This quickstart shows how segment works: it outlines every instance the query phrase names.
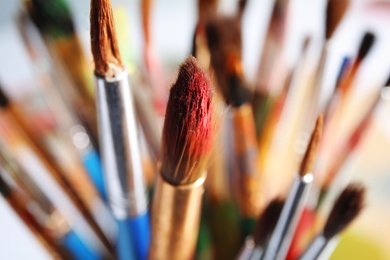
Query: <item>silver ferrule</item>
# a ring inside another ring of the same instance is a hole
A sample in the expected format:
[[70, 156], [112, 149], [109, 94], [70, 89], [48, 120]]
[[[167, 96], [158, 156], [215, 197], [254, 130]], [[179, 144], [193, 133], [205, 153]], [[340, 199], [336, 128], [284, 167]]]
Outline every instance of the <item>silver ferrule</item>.
[[264, 252], [264, 250], [262, 246], [258, 245], [258, 247], [257, 245], [253, 251], [252, 255], [250, 256], [249, 260], [257, 260], [261, 259], [262, 256]]
[[297, 223], [302, 212], [305, 201], [305, 199], [307, 196], [310, 185], [313, 179], [313, 175], [309, 173], [302, 177], [295, 178], [280, 215], [276, 226], [272, 234], [268, 245], [265, 250], [263, 259], [265, 260], [284, 259], [286, 253], [291, 242], [293, 234], [295, 230]]
[[99, 136], [102, 153], [103, 163], [109, 203], [115, 217], [119, 219], [123, 219], [141, 214], [147, 211], [147, 198], [143, 175], [137, 132], [137, 128], [134, 111], [133, 98], [128, 79], [128, 73], [125, 71], [119, 73], [113, 78], [103, 78], [95, 75], [97, 90], [96, 101], [98, 117]]
[[318, 258], [321, 253], [325, 248], [327, 244], [328, 240], [322, 235], [317, 235], [304, 252], [299, 258], [301, 260], [314, 260]]

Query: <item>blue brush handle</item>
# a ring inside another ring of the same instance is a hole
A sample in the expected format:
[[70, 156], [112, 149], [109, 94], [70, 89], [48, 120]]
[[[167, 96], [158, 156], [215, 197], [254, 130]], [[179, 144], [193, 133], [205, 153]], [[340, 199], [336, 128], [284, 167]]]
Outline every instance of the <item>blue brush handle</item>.
[[95, 149], [92, 149], [85, 154], [84, 154], [82, 159], [84, 166], [86, 169], [92, 181], [104, 200], [107, 201], [107, 197], [106, 193], [104, 175], [102, 167], [101, 161], [98, 154]]
[[131, 220], [129, 219], [125, 219], [121, 220], [117, 219], [118, 229], [118, 237], [116, 247], [117, 256], [119, 260], [134, 260], [136, 259], [135, 255], [134, 244], [131, 232], [131, 223], [130, 225]]
[[134, 241], [135, 250], [136, 254], [138, 260], [145, 260], [149, 257], [148, 256], [150, 241], [150, 222], [149, 213], [147, 212], [143, 214], [135, 217], [131, 217], [129, 220], [130, 227]]
[[98, 253], [93, 250], [86, 245], [75, 231], [71, 230], [67, 233], [66, 233], [62, 239], [62, 241], [64, 245], [77, 260], [96, 260], [101, 259], [101, 258]]

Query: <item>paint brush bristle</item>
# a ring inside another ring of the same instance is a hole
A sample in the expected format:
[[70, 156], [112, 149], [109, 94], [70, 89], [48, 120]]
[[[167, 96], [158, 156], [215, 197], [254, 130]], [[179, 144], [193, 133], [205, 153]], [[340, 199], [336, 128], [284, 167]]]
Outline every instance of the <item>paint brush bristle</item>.
[[312, 173], [319, 144], [323, 129], [323, 114], [320, 114], [317, 119], [316, 124], [314, 129], [308, 146], [306, 150], [306, 152], [302, 160], [299, 172], [300, 176], [302, 177], [309, 173]]
[[90, 25], [91, 48], [95, 65], [95, 73], [100, 76], [105, 77], [114, 77], [118, 71], [123, 71], [123, 66], [116, 37], [112, 9], [110, 0], [91, 0]]
[[32, 19], [39, 29], [43, 31], [52, 37], [56, 37], [64, 35], [70, 35], [74, 33], [75, 29], [72, 18], [69, 8], [64, 1], [60, 0], [31, 0], [25, 2], [27, 9]]
[[259, 218], [254, 229], [254, 238], [256, 246], [264, 246], [267, 240], [272, 233], [275, 227], [280, 214], [283, 207], [284, 201], [280, 199], [273, 199], [264, 210], [260, 217]]
[[325, 34], [326, 40], [329, 40], [332, 36], [337, 27], [342, 19], [349, 5], [349, 0], [328, 0], [326, 10], [326, 23]]
[[177, 79], [170, 90], [163, 131], [162, 146], [162, 168], [161, 172], [164, 179], [168, 182], [175, 185], [184, 184], [189, 184], [194, 182], [204, 175], [208, 156], [211, 150], [213, 130], [212, 115], [212, 92], [210, 80], [200, 66], [194, 57], [188, 57], [180, 67]]
[[358, 60], [360, 61], [364, 59], [368, 52], [369, 52], [375, 41], [375, 36], [374, 34], [370, 32], [366, 32], [365, 35], [364, 35], [359, 48], [357, 59]]
[[209, 21], [206, 25], [206, 31], [208, 46], [210, 50], [212, 67], [213, 67], [220, 90], [225, 99], [227, 104], [237, 107], [249, 101], [250, 97], [249, 92], [245, 87], [241, 56], [242, 54], [241, 29], [241, 23], [239, 17], [226, 17], [220, 16]]
[[354, 183], [349, 185], [344, 189], [335, 202], [324, 228], [323, 234], [325, 238], [329, 239], [339, 233], [347, 227], [360, 213], [364, 206], [365, 195], [366, 191], [364, 185]]
[[9, 102], [8, 98], [7, 97], [3, 91], [1, 85], [0, 88], [0, 107], [5, 108], [8, 106]]

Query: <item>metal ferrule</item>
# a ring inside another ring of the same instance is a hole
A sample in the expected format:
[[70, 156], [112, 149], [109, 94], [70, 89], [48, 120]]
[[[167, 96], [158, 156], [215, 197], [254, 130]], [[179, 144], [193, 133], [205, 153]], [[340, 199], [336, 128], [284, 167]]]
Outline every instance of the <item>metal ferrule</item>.
[[313, 260], [318, 258], [323, 250], [324, 250], [327, 244], [328, 240], [322, 235], [319, 235], [315, 237], [315, 238], [310, 244], [305, 251], [299, 258], [301, 260]]
[[200, 219], [202, 197], [204, 190], [205, 177], [201, 178], [192, 184], [175, 186], [170, 184], [158, 176], [157, 179], [152, 209], [152, 218], [151, 222], [152, 232], [152, 237], [149, 255], [149, 259], [158, 260], [168, 259], [172, 260], [193, 259], [195, 251]]
[[281, 213], [276, 226], [272, 234], [268, 245], [265, 250], [263, 259], [265, 260], [284, 259], [285, 255], [287, 252], [297, 224], [305, 203], [305, 199], [308, 193], [310, 185], [313, 179], [312, 173], [309, 173], [302, 177], [295, 178], [290, 191], [287, 197]]
[[133, 99], [130, 86], [128, 80], [128, 75], [125, 70], [119, 73], [113, 78], [103, 78], [95, 75], [97, 90], [96, 101], [98, 117], [99, 135], [106, 181], [109, 203], [114, 215], [118, 219], [123, 219], [141, 214], [147, 211], [147, 203], [146, 189], [144, 184], [141, 160], [137, 135], [137, 129], [134, 111]]

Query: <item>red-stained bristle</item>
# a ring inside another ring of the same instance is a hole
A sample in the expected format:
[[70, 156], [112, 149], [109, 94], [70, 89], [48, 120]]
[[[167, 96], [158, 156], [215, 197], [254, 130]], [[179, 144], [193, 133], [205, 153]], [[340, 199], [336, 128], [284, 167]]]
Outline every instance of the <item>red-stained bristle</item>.
[[213, 130], [212, 115], [212, 91], [210, 81], [194, 57], [188, 57], [180, 67], [177, 80], [173, 85], [170, 91], [163, 131], [163, 147], [162, 176], [169, 182], [173, 184], [178, 184], [191, 183], [196, 180], [202, 175], [205, 168], [205, 159], [211, 150]]

